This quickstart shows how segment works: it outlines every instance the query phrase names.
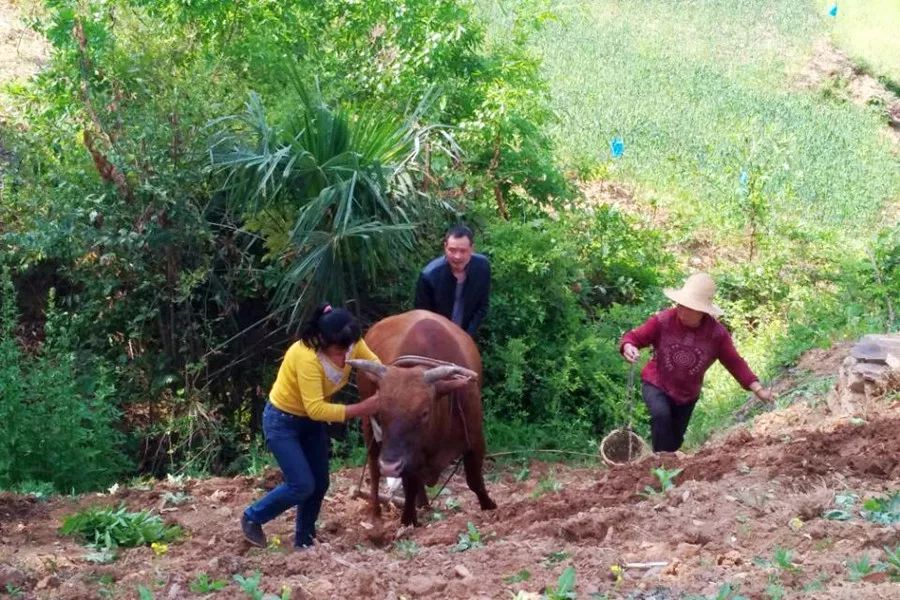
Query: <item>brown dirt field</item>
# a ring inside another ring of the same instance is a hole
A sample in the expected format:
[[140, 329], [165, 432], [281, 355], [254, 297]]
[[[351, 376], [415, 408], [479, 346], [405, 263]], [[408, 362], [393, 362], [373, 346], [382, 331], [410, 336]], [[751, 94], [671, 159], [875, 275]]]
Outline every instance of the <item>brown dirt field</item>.
[[[511, 598], [519, 591], [537, 593], [554, 584], [566, 566], [575, 567], [578, 598], [712, 598], [727, 581], [749, 598], [769, 598], [768, 585], [782, 586], [786, 597], [874, 599], [897, 597], [898, 586], [881, 575], [851, 583], [845, 562], [865, 556], [882, 561], [883, 547], [900, 545], [900, 526], [879, 526], [856, 516], [845, 522], [822, 519], [822, 511], [835, 506], [835, 494], [853, 492], [861, 499], [900, 490], [900, 402], [870, 407], [866, 422], [832, 419], [823, 407], [797, 406], [806, 411], [800, 427], [790, 420], [778, 421], [759, 434], [752, 424], [734, 429], [694, 454], [651, 455], [638, 463], [607, 469], [601, 465], [577, 468], [533, 461], [524, 481], [499, 466], [489, 470], [489, 489], [500, 508], [483, 513], [458, 474], [435, 504], [445, 518], [434, 522], [424, 510], [420, 529], [399, 528], [399, 512], [391, 507], [380, 525], [369, 518], [366, 501], [349, 496], [360, 474], [356, 469], [336, 473], [323, 509], [319, 546], [309, 552], [290, 552], [293, 513], [267, 524], [267, 534], [281, 538], [282, 548], [250, 549], [240, 539], [237, 522], [243, 507], [277, 482], [277, 475], [159, 482], [150, 489], [118, 489], [114, 493], [42, 501], [0, 493], [0, 581], [13, 580], [26, 598], [137, 598], [138, 584], [153, 590], [154, 598], [195, 598], [189, 586], [200, 572], [231, 583], [213, 598], [246, 597], [232, 581], [233, 575], [261, 571], [263, 589], [277, 594], [286, 585], [296, 598]], [[84, 560], [88, 549], [56, 533], [63, 517], [84, 506], [121, 502], [132, 508], [160, 511], [167, 521], [182, 526], [188, 535], [159, 557], [148, 547], [123, 550], [115, 562], [101, 566]], [[657, 483], [649, 470], [658, 466], [683, 469], [669, 493], [645, 498], [639, 492]], [[456, 553], [452, 548], [471, 521], [486, 540], [483, 547]], [[770, 564], [777, 548], [790, 549], [796, 570], [784, 571]], [[665, 566], [626, 569], [618, 582], [610, 569], [615, 565], [665, 561]], [[191, 495], [185, 505], [164, 507], [164, 493], [177, 491]], [[406, 558], [395, 541], [415, 544], [416, 555]], [[529, 580], [511, 584], [509, 578], [526, 569]]]

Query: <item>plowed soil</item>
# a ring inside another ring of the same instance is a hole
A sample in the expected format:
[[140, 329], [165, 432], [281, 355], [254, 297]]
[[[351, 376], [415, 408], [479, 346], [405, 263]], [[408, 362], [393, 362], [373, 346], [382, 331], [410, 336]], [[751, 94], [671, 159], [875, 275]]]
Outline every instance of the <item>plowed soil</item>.
[[[238, 519], [244, 507], [277, 482], [277, 473], [254, 477], [159, 482], [150, 489], [118, 489], [112, 493], [42, 501], [3, 493], [0, 502], [0, 590], [8, 582], [25, 598], [138, 598], [137, 587], [144, 584], [156, 598], [194, 598], [190, 585], [201, 572], [230, 584], [208, 598], [248, 598], [233, 581], [233, 576], [262, 572], [261, 588], [277, 595], [287, 586], [294, 598], [510, 598], [521, 591], [534, 594], [554, 587], [563, 570], [575, 567], [577, 598], [714, 598], [726, 582], [749, 598], [850, 598], [854, 600], [900, 598], [900, 587], [881, 572], [853, 582], [846, 563], [868, 556], [873, 562], [884, 561], [884, 548], [900, 545], [900, 528], [868, 522], [858, 510], [864, 500], [900, 489], [900, 402], [883, 401], [866, 409], [866, 421], [830, 416], [822, 402], [788, 408], [804, 418], [778, 421], [774, 412], [756, 419], [768, 422], [761, 434], [753, 423], [735, 429], [691, 455], [653, 455], [633, 464], [608, 469], [600, 465], [581, 468], [532, 461], [527, 472], [488, 467], [489, 490], [500, 508], [482, 513], [460, 474], [421, 516], [422, 528], [400, 528], [398, 510], [389, 508], [380, 524], [369, 517], [366, 500], [350, 497], [360, 470], [335, 473], [323, 510], [319, 546], [304, 552], [291, 552], [293, 514], [286, 514], [266, 526], [268, 536], [282, 543], [265, 550], [248, 548], [239, 536]], [[154, 510], [185, 529], [186, 537], [159, 555], [147, 547], [124, 550], [112, 564], [94, 564], [85, 559], [89, 550], [56, 532], [64, 516], [92, 504], [116, 505], [122, 501], [133, 509]], [[858, 496], [850, 521], [824, 520], [823, 512], [836, 506], [836, 494]], [[651, 468], [683, 469], [668, 493], [641, 495], [647, 486], [660, 487]], [[470, 521], [481, 535], [482, 546], [460, 551], [454, 548]], [[190, 495], [184, 505], [165, 506], [165, 492]], [[777, 550], [790, 550], [790, 568], [773, 561]]]

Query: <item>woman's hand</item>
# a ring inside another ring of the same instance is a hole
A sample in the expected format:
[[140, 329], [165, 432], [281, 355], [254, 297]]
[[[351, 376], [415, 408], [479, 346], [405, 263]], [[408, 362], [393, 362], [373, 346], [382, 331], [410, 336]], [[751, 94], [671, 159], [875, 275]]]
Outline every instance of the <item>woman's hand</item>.
[[774, 395], [772, 391], [768, 389], [763, 387], [759, 382], [754, 382], [751, 386], [751, 391], [761, 400], [767, 402], [772, 402], [774, 399]]
[[629, 343], [625, 343], [623, 347], [622, 353], [624, 357], [628, 362], [633, 363], [639, 359], [640, 353], [639, 349], [634, 345]]
[[376, 413], [380, 408], [380, 401], [377, 393], [362, 401], [348, 406], [345, 408], [345, 417], [346, 419], [369, 416]]

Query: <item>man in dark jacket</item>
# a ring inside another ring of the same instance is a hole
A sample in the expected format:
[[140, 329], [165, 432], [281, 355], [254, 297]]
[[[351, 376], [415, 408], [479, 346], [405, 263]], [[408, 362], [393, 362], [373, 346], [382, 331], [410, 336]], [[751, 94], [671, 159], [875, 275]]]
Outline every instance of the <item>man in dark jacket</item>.
[[420, 273], [416, 289], [415, 308], [428, 310], [442, 315], [451, 320], [475, 339], [477, 330], [488, 311], [491, 280], [490, 263], [484, 255], [474, 253], [474, 233], [465, 225], [456, 225], [448, 230], [444, 240], [444, 256], [432, 260]]

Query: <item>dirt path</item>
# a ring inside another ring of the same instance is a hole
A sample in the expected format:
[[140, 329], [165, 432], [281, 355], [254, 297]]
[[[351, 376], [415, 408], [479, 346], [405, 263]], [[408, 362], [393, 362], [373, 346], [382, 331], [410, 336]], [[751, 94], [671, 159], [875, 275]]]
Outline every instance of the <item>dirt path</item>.
[[[11, 580], [27, 598], [137, 598], [138, 584], [153, 590], [154, 598], [191, 598], [190, 583], [201, 573], [230, 582], [234, 574], [262, 573], [262, 588], [273, 593], [290, 586], [296, 598], [510, 598], [520, 591], [535, 593], [555, 584], [566, 567], [575, 567], [578, 598], [639, 598], [660, 600], [701, 596], [711, 598], [728, 582], [749, 598], [779, 597], [877, 599], [896, 597], [898, 587], [882, 573], [852, 582], [847, 564], [864, 556], [883, 561], [885, 548], [900, 545], [900, 525], [879, 525], [864, 519], [858, 509], [866, 498], [900, 491], [900, 401], [870, 407], [867, 421], [831, 418], [822, 402], [788, 408], [798, 418], [775, 418], [781, 413], [770, 413], [687, 456], [665, 455], [621, 468], [576, 468], [533, 462], [527, 471], [494, 469], [489, 475], [491, 493], [501, 507], [495, 512], [482, 512], [461, 478], [456, 478], [435, 505], [442, 520], [422, 516], [427, 525], [415, 530], [400, 530], [397, 511], [389, 512], [382, 528], [369, 519], [365, 501], [349, 497], [359, 471], [338, 472], [324, 506], [320, 548], [297, 554], [281, 548], [249, 549], [237, 536], [237, 520], [243, 507], [276, 482], [273, 476], [162, 482], [151, 489], [120, 489], [111, 494], [41, 502], [25, 497], [0, 494], [0, 583]], [[87, 549], [56, 533], [62, 518], [83, 506], [121, 502], [134, 509], [162, 509], [165, 520], [182, 525], [188, 536], [159, 557], [148, 547], [124, 550], [114, 564], [98, 565], [86, 561]], [[647, 486], [659, 484], [649, 471], [658, 466], [683, 469], [672, 491], [648, 498], [639, 494]], [[267, 526], [268, 534], [290, 547], [293, 515], [286, 515]], [[470, 521], [482, 536], [483, 546], [460, 552], [453, 549]], [[826, 520], [821, 515], [841, 501], [852, 503], [850, 521]], [[625, 569], [618, 579], [613, 569], [618, 564], [665, 562], [665, 566]], [[163, 507], [166, 492], [190, 496], [180, 507]], [[248, 597], [232, 582], [215, 598]], [[773, 565], [778, 550], [790, 550], [787, 566]]]
[[22, 19], [23, 15], [27, 16], [33, 12], [28, 2], [12, 2], [8, 0], [0, 0], [0, 84], [17, 79], [25, 78], [36, 72], [46, 61], [48, 54], [48, 45], [42, 37], [26, 26]]

